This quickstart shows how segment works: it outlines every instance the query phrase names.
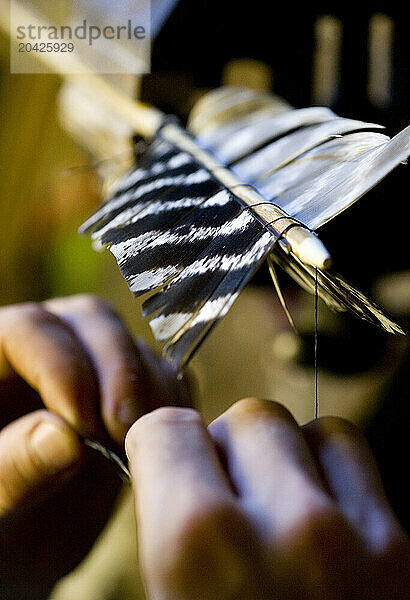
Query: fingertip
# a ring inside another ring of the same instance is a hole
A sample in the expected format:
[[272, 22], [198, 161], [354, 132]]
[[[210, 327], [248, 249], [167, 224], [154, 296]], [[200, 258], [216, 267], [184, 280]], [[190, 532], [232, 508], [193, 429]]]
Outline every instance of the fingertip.
[[195, 409], [171, 406], [163, 406], [152, 411], [139, 418], [132, 426], [127, 433], [125, 440], [125, 445], [127, 456], [131, 460], [137, 444], [143, 435], [151, 435], [155, 431], [163, 427], [164, 432], [176, 425], [185, 424], [193, 424], [204, 428], [205, 426], [199, 413]]
[[208, 427], [213, 437], [222, 441], [228, 433], [229, 427], [234, 424], [237, 426], [242, 424], [247, 426], [252, 422], [265, 422], [266, 424], [274, 422], [278, 425], [284, 425], [288, 426], [293, 430], [299, 427], [293, 416], [284, 405], [278, 403], [273, 401], [254, 397], [246, 397], [235, 402], [212, 422]]
[[29, 451], [33, 459], [40, 470], [46, 474], [53, 474], [66, 469], [73, 465], [80, 459], [81, 453], [80, 441], [78, 437], [70, 427], [64, 423], [61, 419], [46, 417], [35, 426], [28, 439]]
[[3, 429], [0, 435], [0, 514], [7, 512], [22, 504], [32, 501], [33, 493], [41, 487], [43, 496], [53, 489], [57, 482], [75, 472], [81, 461], [82, 451], [81, 442], [73, 430], [60, 418], [45, 410], [41, 410], [24, 416]]
[[[170, 363], [156, 354], [146, 341], [140, 339], [132, 340], [124, 330], [122, 337], [116, 336], [116, 350], [112, 352], [109, 364], [103, 369], [99, 369], [99, 373], [101, 385], [101, 406], [102, 416], [106, 429], [115, 441], [122, 444], [129, 429], [142, 415], [163, 406], [171, 405], [180, 406], [191, 406], [191, 395], [186, 376], [181, 382], [177, 377], [177, 373]], [[98, 359], [97, 364], [102, 365], [102, 359]]]
[[135, 424], [131, 426], [131, 427], [126, 434], [124, 443], [125, 447], [126, 454], [129, 461], [132, 461], [134, 443], [135, 429]]

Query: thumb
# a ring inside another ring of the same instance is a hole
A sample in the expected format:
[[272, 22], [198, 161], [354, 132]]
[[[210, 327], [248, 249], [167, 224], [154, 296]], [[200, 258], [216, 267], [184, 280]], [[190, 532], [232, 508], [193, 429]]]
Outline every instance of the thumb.
[[0, 516], [22, 505], [28, 504], [38, 500], [36, 492], [41, 491], [41, 497], [46, 496], [56, 489], [56, 485], [66, 479], [78, 467], [81, 457], [81, 444], [79, 438], [69, 426], [60, 418], [45, 410], [41, 410], [28, 414], [5, 427], [0, 434]]

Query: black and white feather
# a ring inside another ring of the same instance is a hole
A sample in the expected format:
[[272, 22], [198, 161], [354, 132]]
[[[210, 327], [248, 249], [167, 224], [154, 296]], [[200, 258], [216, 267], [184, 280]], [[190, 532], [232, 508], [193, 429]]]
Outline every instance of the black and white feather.
[[[123, 177], [105, 204], [82, 225], [81, 232], [91, 232], [96, 245], [108, 246], [115, 257], [132, 293], [137, 296], [151, 292], [143, 307], [143, 315], [149, 317], [154, 337], [164, 345], [164, 354], [178, 366], [183, 366], [210, 330], [228, 311], [242, 289], [265, 258], [270, 255], [299, 283], [311, 292], [314, 288], [315, 270], [284, 250], [279, 238], [242, 205], [233, 188], [229, 189], [218, 180], [218, 173], [206, 168], [192, 155], [162, 137], [160, 129], [155, 140], [149, 143], [136, 168]], [[269, 94], [236, 88], [221, 88], [202, 99], [192, 111], [189, 125], [196, 142], [210, 152], [242, 181], [257, 190], [267, 202], [273, 203], [313, 231], [353, 203], [410, 154], [410, 127], [391, 139], [376, 131], [381, 126], [338, 117], [330, 109], [317, 107], [293, 110], [283, 101]], [[401, 332], [400, 328], [375, 305], [336, 274], [318, 270], [318, 288], [320, 296], [335, 310], [347, 310], [391, 332]]]

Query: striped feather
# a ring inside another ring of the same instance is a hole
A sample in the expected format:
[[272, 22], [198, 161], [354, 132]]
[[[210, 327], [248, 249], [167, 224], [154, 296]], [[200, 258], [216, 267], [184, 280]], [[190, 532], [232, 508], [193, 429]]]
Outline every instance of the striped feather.
[[[255, 220], [249, 230], [260, 230], [250, 238], [250, 243], [243, 253], [225, 256], [218, 269], [218, 277], [220, 282], [200, 308], [194, 312], [187, 323], [167, 344], [164, 349], [168, 357], [177, 365], [184, 365], [209, 332], [226, 314], [247, 282], [272, 248], [275, 242], [270, 233], [259, 231], [264, 229]], [[196, 291], [196, 282], [193, 287]]]
[[[109, 246], [134, 296], [154, 292], [143, 304], [143, 316], [149, 318], [154, 337], [164, 346], [164, 354], [179, 367], [183, 366], [213, 327], [227, 312], [239, 294], [266, 256], [271, 255], [305, 290], [314, 291], [315, 270], [299, 261], [293, 254], [285, 254], [274, 230], [256, 218], [252, 209], [246, 209], [233, 188], [228, 190], [218, 179], [218, 173], [207, 170], [194, 156], [162, 138], [160, 130], [155, 141], [149, 144], [137, 167], [125, 175], [112, 192], [110, 199], [85, 222], [80, 231], [90, 232], [96, 243]], [[258, 190], [266, 201], [283, 208], [310, 228], [315, 229], [354, 202], [409, 154], [410, 128], [406, 129], [393, 139], [372, 131], [377, 125], [338, 117], [327, 108], [291, 109], [279, 99], [263, 93], [231, 87], [218, 90], [201, 99], [191, 116], [190, 125], [199, 142], [226, 163], [230, 163], [240, 180]], [[346, 310], [391, 332], [402, 332], [380, 309], [338, 275], [318, 270], [318, 292], [327, 304], [337, 310]]]

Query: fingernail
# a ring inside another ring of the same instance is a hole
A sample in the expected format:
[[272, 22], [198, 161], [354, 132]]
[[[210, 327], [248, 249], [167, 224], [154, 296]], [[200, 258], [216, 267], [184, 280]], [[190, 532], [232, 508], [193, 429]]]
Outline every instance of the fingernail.
[[50, 422], [43, 422], [38, 425], [32, 433], [30, 442], [34, 458], [45, 472], [52, 474], [62, 470], [73, 464], [79, 458], [80, 450], [79, 443], [76, 437], [69, 429]]
[[135, 398], [124, 398], [119, 404], [117, 410], [117, 417], [119, 422], [127, 426], [131, 426], [141, 415], [139, 408], [138, 410], [137, 402]]

